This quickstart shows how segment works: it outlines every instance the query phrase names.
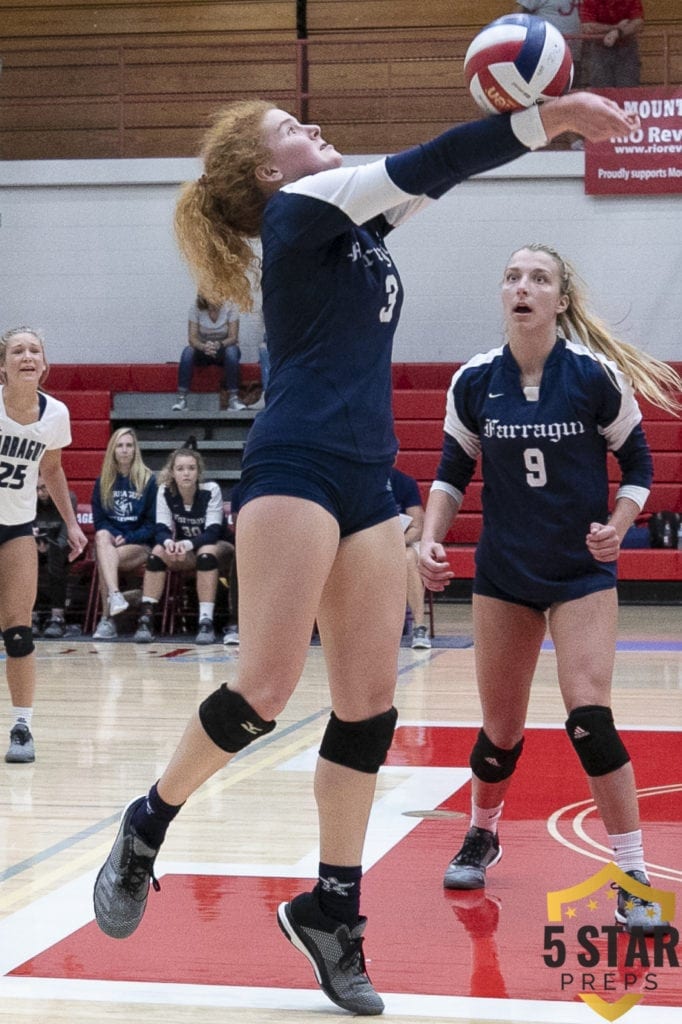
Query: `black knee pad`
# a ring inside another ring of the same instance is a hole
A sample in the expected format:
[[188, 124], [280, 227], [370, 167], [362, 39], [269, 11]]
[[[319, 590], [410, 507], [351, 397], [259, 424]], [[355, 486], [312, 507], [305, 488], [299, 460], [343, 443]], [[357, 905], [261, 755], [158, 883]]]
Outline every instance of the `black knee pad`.
[[218, 561], [215, 555], [211, 553], [202, 553], [197, 556], [196, 565], [197, 571], [210, 571], [218, 569]]
[[7, 657], [16, 658], [21, 658], [30, 655], [35, 649], [32, 630], [31, 626], [15, 626], [2, 632], [2, 635]]
[[146, 569], [150, 572], [166, 572], [167, 567], [164, 561], [157, 555], [150, 553], [146, 562]]
[[565, 724], [568, 735], [588, 776], [597, 777], [605, 775], [621, 767], [630, 761], [630, 757], [615, 727], [612, 712], [608, 706], [581, 706], [571, 711]]
[[498, 783], [510, 777], [514, 771], [518, 760], [522, 752], [524, 741], [523, 737], [512, 749], [499, 748], [489, 739], [484, 730], [480, 729], [470, 756], [470, 766], [475, 776], [485, 783]]
[[223, 750], [230, 753], [236, 753], [244, 748], [257, 738], [274, 730], [276, 722], [263, 720], [240, 694], [227, 688], [227, 684], [223, 685], [202, 702], [199, 708], [199, 715], [203, 728], [212, 741]]
[[376, 774], [385, 760], [392, 741], [397, 719], [397, 710], [393, 707], [387, 711], [368, 719], [357, 722], [342, 721], [332, 711], [323, 737], [319, 752], [321, 757], [331, 762], [365, 773]]

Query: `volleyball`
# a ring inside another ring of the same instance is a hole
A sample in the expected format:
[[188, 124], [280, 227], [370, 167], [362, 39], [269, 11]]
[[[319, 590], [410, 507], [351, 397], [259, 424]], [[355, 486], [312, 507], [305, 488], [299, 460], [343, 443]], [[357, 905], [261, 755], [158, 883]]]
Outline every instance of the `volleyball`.
[[524, 14], [511, 14], [496, 19], [479, 32], [469, 46], [464, 59], [464, 75], [471, 94], [479, 107], [487, 113], [497, 113], [522, 109], [561, 95], [570, 89], [573, 77], [573, 64], [570, 50], [561, 32], [542, 18]]

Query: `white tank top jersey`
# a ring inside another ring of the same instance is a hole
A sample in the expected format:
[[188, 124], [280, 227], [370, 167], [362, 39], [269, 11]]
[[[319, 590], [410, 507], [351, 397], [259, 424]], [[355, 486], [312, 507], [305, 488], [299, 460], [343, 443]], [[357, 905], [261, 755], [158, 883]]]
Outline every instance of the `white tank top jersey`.
[[7, 415], [4, 400], [4, 388], [0, 388], [0, 525], [11, 526], [30, 522], [36, 517], [36, 489], [40, 463], [45, 451], [62, 449], [71, 443], [70, 419], [67, 407], [60, 401], [44, 393], [39, 393], [39, 417], [37, 421], [25, 425], [17, 423]]

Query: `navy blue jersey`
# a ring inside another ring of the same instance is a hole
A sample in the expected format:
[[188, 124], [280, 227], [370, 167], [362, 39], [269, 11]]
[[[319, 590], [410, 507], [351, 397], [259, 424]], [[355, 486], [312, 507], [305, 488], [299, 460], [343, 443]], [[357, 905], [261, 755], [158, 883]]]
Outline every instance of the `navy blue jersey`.
[[477, 568], [495, 585], [512, 596], [533, 601], [540, 590], [551, 599], [564, 600], [579, 594], [566, 585], [587, 575], [605, 572], [615, 579], [616, 563], [596, 563], [584, 542], [592, 522], [607, 522], [609, 508], [607, 452], [612, 451], [620, 464], [622, 479], [618, 494], [631, 499], [642, 509], [652, 480], [652, 460], [641, 424], [641, 414], [629, 382], [613, 363], [579, 344], [559, 338], [545, 363], [540, 387], [522, 389], [519, 368], [507, 346], [474, 357], [455, 374], [448, 392], [443, 452], [434, 487], [447, 490], [460, 504], [481, 455], [484, 485], [482, 495], [483, 527], [476, 553]]
[[204, 482], [197, 487], [191, 507], [186, 508], [181, 494], [172, 492], [165, 484], [159, 488], [156, 506], [156, 543], [163, 544], [166, 539], [182, 540], [190, 540], [195, 551], [205, 545], [213, 545], [224, 536], [225, 515], [222, 495], [218, 484], [214, 482]]
[[308, 176], [277, 191], [267, 202], [261, 231], [263, 311], [271, 364], [266, 406], [255, 420], [245, 448], [244, 467], [255, 449], [276, 444], [310, 447], [362, 462], [391, 462], [397, 449], [391, 411], [391, 358], [393, 338], [404, 299], [399, 274], [385, 243], [386, 234], [425, 204], [465, 178], [519, 156], [540, 139], [528, 129], [536, 126], [537, 113], [526, 111], [455, 127], [430, 143], [367, 165], [339, 168]]
[[117, 474], [112, 490], [113, 508], [103, 507], [101, 496], [99, 477], [95, 482], [91, 499], [93, 519], [95, 530], [105, 529], [114, 535], [123, 535], [128, 544], [149, 544], [153, 542], [157, 488], [156, 477], [150, 476], [141, 494], [134, 489], [128, 477]]

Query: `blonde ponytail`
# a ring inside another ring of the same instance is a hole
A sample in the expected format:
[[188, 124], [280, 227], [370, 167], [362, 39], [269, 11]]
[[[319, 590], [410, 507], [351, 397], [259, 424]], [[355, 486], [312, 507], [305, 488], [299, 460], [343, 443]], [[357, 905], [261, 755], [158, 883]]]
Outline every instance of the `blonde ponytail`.
[[630, 381], [636, 392], [652, 404], [670, 413], [679, 414], [682, 410], [682, 379], [671, 366], [628, 343], [616, 338], [606, 323], [589, 309], [584, 286], [572, 265], [549, 246], [539, 243], [533, 243], [523, 248], [546, 253], [555, 261], [559, 269], [561, 294], [568, 297], [569, 303], [565, 311], [559, 314], [558, 321], [559, 326], [565, 336], [581, 341], [590, 350], [600, 353], [616, 364]]

